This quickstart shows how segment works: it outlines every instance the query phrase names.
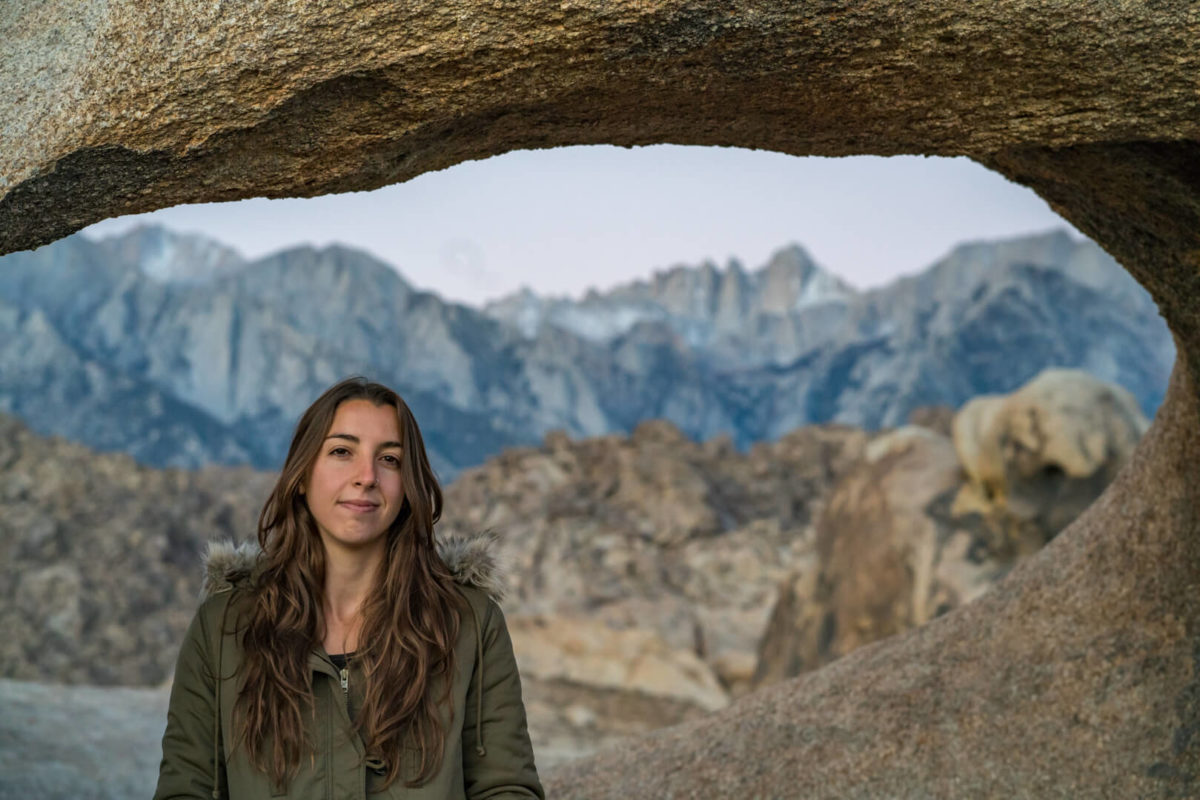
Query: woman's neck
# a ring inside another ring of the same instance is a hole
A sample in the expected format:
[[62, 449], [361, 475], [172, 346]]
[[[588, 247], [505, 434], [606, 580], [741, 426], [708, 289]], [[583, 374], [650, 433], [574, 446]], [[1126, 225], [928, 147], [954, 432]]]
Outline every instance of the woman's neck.
[[374, 584], [381, 559], [377, 553], [363, 553], [352, 551], [332, 551], [327, 548], [326, 555], [323, 607], [325, 626], [324, 646], [329, 653], [350, 652], [357, 648], [357, 638], [361, 622], [361, 609]]

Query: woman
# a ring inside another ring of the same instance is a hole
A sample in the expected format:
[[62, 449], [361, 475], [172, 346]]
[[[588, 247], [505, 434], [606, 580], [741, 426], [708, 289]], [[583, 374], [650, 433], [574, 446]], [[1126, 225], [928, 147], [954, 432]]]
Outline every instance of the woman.
[[543, 798], [527, 732], [519, 678], [504, 620], [495, 600], [497, 582], [484, 540], [434, 547], [433, 528], [441, 514], [442, 496], [413, 416], [399, 395], [384, 386], [355, 377], [332, 386], [301, 416], [281, 474], [260, 515], [257, 549], [220, 547], [210, 550], [208, 595], [185, 636], [174, 678], [156, 798], [430, 798]]

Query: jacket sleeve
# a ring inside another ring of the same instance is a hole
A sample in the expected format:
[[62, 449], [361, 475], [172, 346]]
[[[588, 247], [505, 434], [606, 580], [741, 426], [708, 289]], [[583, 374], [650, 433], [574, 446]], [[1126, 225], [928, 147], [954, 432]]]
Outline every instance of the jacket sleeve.
[[[228, 797], [224, 760], [217, 722], [215, 664], [211, 650], [216, 626], [206, 623], [205, 612], [209, 604], [228, 602], [228, 594], [217, 596], [202, 606], [193, 619], [187, 631], [178, 657], [169, 703], [166, 729], [162, 741], [162, 759], [154, 800], [209, 800]], [[214, 766], [214, 752], [217, 762]]]
[[[478, 691], [479, 676], [473, 674], [467, 694], [462, 738], [465, 791], [468, 800], [506, 800], [534, 798], [544, 800], [544, 792], [537, 775], [522, 697], [520, 679], [509, 633], [500, 608], [489, 598], [481, 624], [483, 659], [475, 668], [482, 669], [482, 703]], [[477, 726], [482, 735], [477, 740]]]

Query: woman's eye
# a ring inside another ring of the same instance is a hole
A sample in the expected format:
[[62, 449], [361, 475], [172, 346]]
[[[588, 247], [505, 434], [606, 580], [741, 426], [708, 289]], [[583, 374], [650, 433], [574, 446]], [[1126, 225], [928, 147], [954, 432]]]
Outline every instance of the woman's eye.
[[383, 461], [390, 466], [396, 467], [400, 467], [400, 461], [398, 457], [394, 455], [387, 454], [381, 457]]
[[335, 456], [349, 455], [349, 450], [344, 447], [337, 447], [332, 449], [329, 454]]

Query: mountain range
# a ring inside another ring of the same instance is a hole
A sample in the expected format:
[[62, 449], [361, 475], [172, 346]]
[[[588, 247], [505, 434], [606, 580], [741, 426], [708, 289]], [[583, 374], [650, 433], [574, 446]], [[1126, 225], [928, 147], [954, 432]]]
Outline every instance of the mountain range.
[[393, 267], [349, 246], [298, 247], [250, 261], [216, 241], [146, 226], [98, 242], [81, 235], [0, 258], [0, 410], [17, 415], [38, 433], [60, 435], [102, 450], [121, 450], [150, 465], [193, 467], [216, 462], [278, 468], [299, 413], [329, 384], [349, 374], [365, 374], [398, 388], [415, 411], [438, 473], [446, 480], [506, 447], [536, 442], [552, 429], [578, 436], [631, 431], [642, 419], [667, 418], [696, 441], [727, 433], [738, 447], [776, 438], [804, 424], [837, 421], [872, 429], [902, 424], [918, 406], [958, 406], [975, 395], [1012, 391], [1048, 366], [1078, 367], [1130, 389], [1149, 416], [1160, 403], [1175, 355], [1171, 337], [1150, 296], [1098, 246], [1061, 232], [960, 245], [924, 272], [860, 292], [817, 264], [799, 245], [786, 246], [756, 271], [737, 263], [677, 266], [638, 281], [576, 299], [542, 297], [527, 289], [475, 309], [415, 288]]

